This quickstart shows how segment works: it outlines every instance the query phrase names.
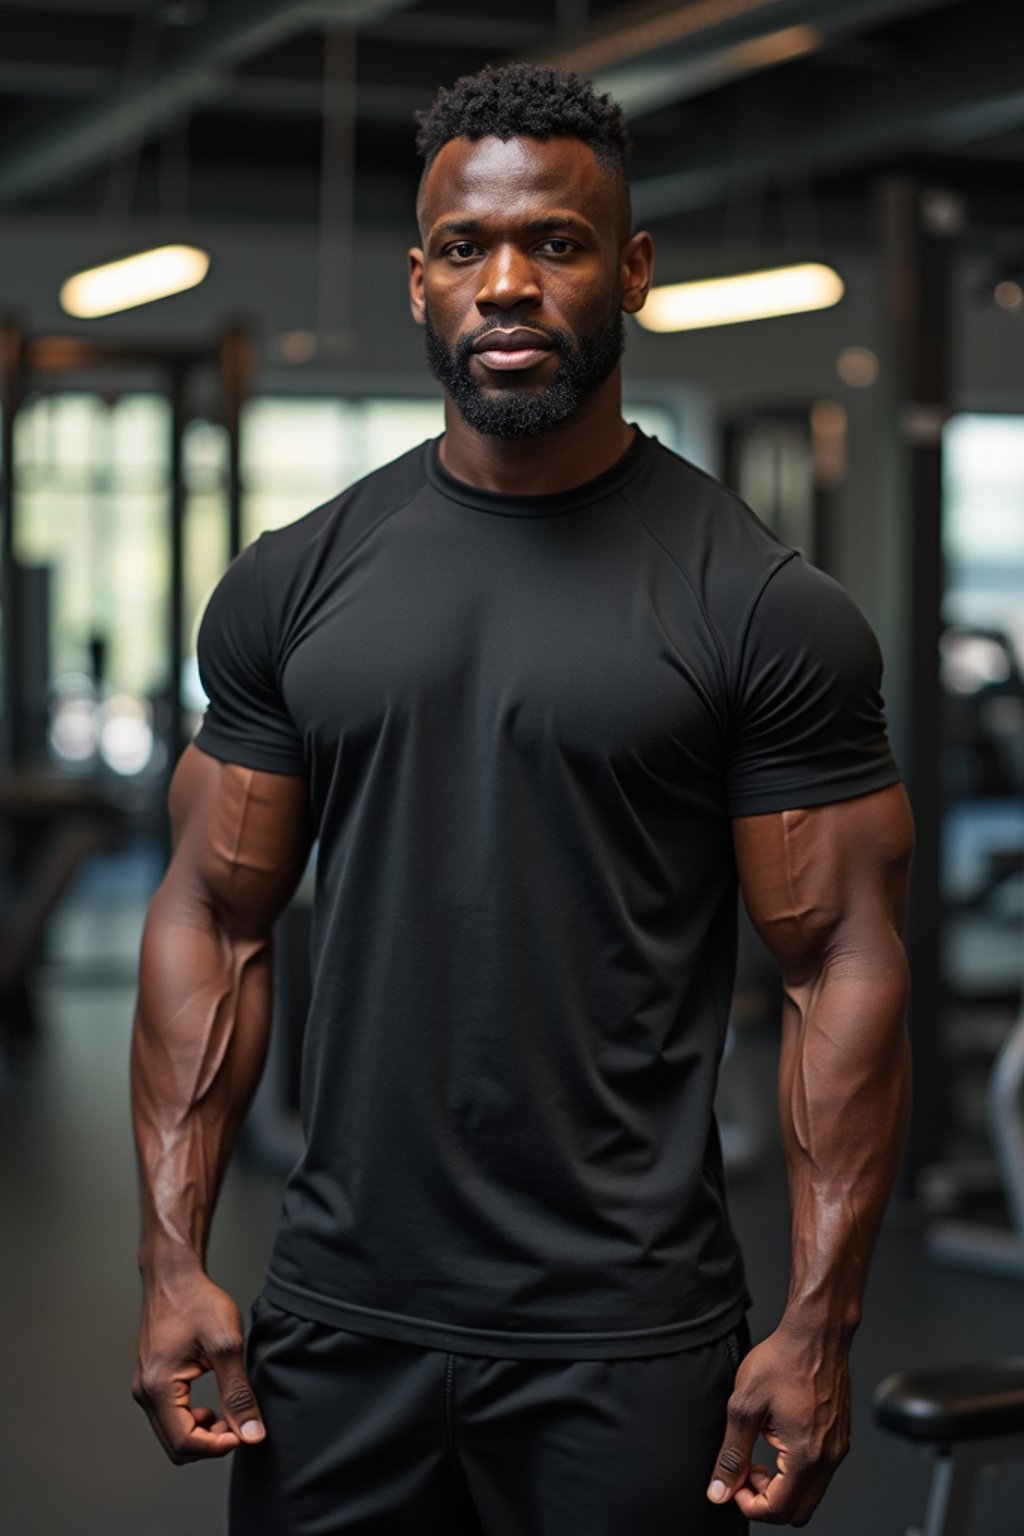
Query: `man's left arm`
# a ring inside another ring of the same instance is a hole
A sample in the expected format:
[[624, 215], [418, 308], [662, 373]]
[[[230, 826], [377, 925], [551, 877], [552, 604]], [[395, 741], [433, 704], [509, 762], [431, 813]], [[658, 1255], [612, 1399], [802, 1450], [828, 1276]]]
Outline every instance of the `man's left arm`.
[[[733, 833], [742, 890], [753, 924], [781, 967], [784, 990], [778, 1097], [791, 1200], [792, 1258], [788, 1303], [776, 1331], [748, 1353], [737, 1373], [723, 1446], [714, 1467], [709, 1497], [732, 1498], [746, 1518], [771, 1524], [803, 1526], [812, 1515], [849, 1445], [849, 1349], [861, 1312], [868, 1267], [901, 1158], [909, 1109], [909, 1051], [904, 1019], [909, 977], [901, 937], [913, 833], [908, 801], [896, 785], [851, 799], [810, 808], [734, 818]], [[777, 1471], [750, 1463], [759, 1432], [776, 1450]]]

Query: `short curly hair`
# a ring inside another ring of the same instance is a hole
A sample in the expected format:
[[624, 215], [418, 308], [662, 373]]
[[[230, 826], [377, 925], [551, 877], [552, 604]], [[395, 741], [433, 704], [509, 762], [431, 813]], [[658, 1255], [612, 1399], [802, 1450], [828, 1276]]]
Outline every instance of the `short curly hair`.
[[557, 136], [576, 137], [588, 145], [601, 165], [625, 178], [630, 145], [622, 108], [607, 94], [597, 94], [591, 82], [570, 71], [518, 61], [499, 66], [485, 65], [477, 74], [460, 77], [451, 88], [440, 87], [430, 108], [415, 113], [419, 127], [415, 144], [428, 169], [446, 143], [461, 136], [473, 140], [492, 135], [505, 140], [521, 136], [545, 140]]

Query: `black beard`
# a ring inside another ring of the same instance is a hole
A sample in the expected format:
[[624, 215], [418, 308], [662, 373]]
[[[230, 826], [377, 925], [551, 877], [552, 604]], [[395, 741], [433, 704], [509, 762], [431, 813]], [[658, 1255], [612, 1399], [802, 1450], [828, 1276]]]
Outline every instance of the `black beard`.
[[[563, 424], [589, 395], [611, 375], [625, 348], [625, 332], [617, 294], [606, 323], [575, 340], [563, 329], [538, 326], [528, 317], [518, 322], [543, 332], [560, 358], [551, 384], [542, 389], [510, 385], [487, 394], [473, 376], [469, 365], [475, 340], [495, 328], [493, 321], [487, 323], [449, 349], [432, 325], [428, 311], [425, 315], [425, 347], [429, 369], [452, 400], [466, 424], [480, 433], [505, 438], [530, 437]], [[507, 329], [517, 323], [506, 316]]]

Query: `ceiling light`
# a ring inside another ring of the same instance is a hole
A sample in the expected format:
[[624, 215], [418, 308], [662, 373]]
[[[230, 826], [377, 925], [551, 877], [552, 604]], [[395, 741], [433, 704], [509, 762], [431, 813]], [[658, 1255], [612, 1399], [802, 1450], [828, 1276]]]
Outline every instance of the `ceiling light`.
[[757, 319], [829, 308], [840, 300], [845, 290], [844, 282], [832, 268], [818, 263], [804, 263], [707, 280], [679, 283], [656, 288], [651, 291], [644, 309], [636, 315], [643, 328], [657, 332], [670, 332], [746, 322]]
[[60, 289], [59, 301], [66, 313], [78, 318], [91, 318], [110, 314], [148, 303], [195, 286], [205, 278], [210, 262], [208, 254], [196, 247], [184, 245], [168, 245], [149, 250], [81, 272], [69, 278]]

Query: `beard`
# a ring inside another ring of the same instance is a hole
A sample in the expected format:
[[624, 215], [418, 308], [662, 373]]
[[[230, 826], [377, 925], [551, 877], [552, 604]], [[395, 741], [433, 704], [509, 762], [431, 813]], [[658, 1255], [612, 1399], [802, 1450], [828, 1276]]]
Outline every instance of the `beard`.
[[[428, 310], [425, 314], [425, 348], [429, 369], [452, 400], [466, 424], [479, 433], [505, 438], [529, 437], [553, 429], [571, 417], [583, 401], [611, 375], [625, 348], [625, 331], [617, 292], [608, 316], [600, 326], [575, 338], [565, 329], [541, 326], [529, 317], [519, 322], [543, 333], [560, 359], [552, 380], [544, 389], [512, 383], [487, 391], [470, 372], [474, 342], [497, 327], [491, 319], [449, 348], [433, 326]], [[505, 315], [504, 322], [510, 330], [517, 322]]]

